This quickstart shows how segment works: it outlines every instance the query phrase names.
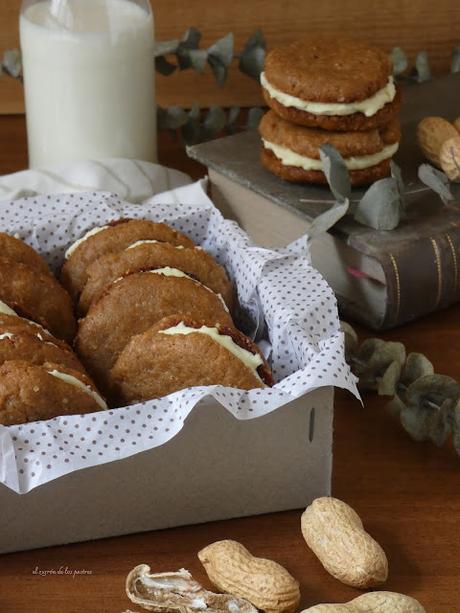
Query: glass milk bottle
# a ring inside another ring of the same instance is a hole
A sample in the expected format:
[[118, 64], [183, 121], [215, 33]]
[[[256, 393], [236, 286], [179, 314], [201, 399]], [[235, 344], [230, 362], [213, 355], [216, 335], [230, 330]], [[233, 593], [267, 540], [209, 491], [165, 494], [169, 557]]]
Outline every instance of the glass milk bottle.
[[156, 134], [154, 92], [154, 32], [152, 11], [148, 0], [23, 0], [20, 21], [20, 33], [24, 78], [30, 167], [55, 166], [69, 161], [120, 157], [156, 161]]

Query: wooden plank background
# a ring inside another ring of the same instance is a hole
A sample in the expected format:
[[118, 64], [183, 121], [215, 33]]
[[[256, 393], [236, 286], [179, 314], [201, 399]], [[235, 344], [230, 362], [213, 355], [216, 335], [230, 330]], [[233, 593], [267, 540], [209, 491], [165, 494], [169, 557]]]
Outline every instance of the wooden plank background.
[[[236, 49], [240, 49], [248, 37], [257, 27], [261, 27], [270, 47], [310, 33], [344, 34], [371, 41], [388, 51], [398, 44], [413, 58], [418, 51], [425, 49], [429, 52], [433, 70], [436, 74], [447, 72], [452, 51], [460, 42], [460, 5], [458, 0], [244, 0], [194, 0], [190, 2], [179, 0], [151, 0], [155, 11], [157, 40], [166, 40], [179, 37], [193, 24], [204, 32], [203, 45], [207, 46], [231, 30], [235, 35]], [[158, 101], [164, 106], [174, 104], [189, 106], [195, 101], [205, 108], [213, 104], [226, 105], [238, 104], [244, 106], [257, 104], [261, 101], [257, 84], [239, 73], [235, 66], [225, 87], [219, 87], [210, 75], [201, 76], [189, 71], [167, 77], [157, 76]], [[20, 0], [1, 0], [0, 5], [0, 52], [18, 46], [18, 20]], [[14, 113], [23, 112], [22, 86], [6, 77], [0, 77], [0, 113]]]

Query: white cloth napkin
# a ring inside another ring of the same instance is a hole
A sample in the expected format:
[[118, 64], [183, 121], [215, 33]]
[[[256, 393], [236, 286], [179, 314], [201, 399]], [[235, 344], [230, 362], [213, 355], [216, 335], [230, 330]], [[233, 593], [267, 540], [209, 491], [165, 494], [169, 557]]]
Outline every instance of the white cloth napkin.
[[119, 159], [114, 158], [97, 161], [86, 161], [78, 162], [48, 169], [32, 169], [6, 175], [0, 177], [0, 201], [6, 200], [10, 201], [20, 198], [45, 194], [103, 191], [115, 193], [123, 200], [133, 203], [140, 203], [157, 194], [192, 183], [190, 178], [182, 172], [159, 165], [137, 160]]

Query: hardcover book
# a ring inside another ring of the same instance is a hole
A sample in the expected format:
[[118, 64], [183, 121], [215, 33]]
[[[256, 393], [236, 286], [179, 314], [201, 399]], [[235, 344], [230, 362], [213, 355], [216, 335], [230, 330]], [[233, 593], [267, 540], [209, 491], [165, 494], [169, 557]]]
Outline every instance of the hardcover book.
[[[435, 115], [454, 120], [460, 113], [456, 92], [460, 90], [460, 74], [454, 74], [422, 84], [410, 84], [405, 87], [402, 114], [402, 143], [395, 160], [401, 169], [406, 188], [407, 216], [395, 230], [379, 231], [363, 226], [348, 217], [344, 218], [329, 231], [311, 240], [312, 263], [325, 277], [336, 293], [342, 316], [376, 329], [391, 328], [460, 301], [460, 185], [450, 184], [455, 199], [444, 205], [438, 196], [418, 180], [418, 166], [425, 162], [417, 144], [415, 135], [417, 123], [425, 116]], [[208, 167], [212, 199], [225, 215], [238, 221], [257, 243], [267, 247], [280, 247], [306, 235], [313, 219], [335, 202], [328, 187], [287, 183], [266, 171], [259, 162], [261, 143], [257, 131], [248, 131], [187, 148], [188, 154]], [[360, 200], [364, 192], [362, 188], [353, 190], [352, 199]]]

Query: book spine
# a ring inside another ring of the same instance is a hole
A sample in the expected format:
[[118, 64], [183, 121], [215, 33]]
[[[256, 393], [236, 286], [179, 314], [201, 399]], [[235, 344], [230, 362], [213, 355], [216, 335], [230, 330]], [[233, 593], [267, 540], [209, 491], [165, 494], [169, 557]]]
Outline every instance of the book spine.
[[387, 282], [387, 299], [386, 312], [381, 328], [390, 328], [444, 308], [460, 300], [460, 227], [452, 224], [452, 229], [441, 234], [435, 234], [431, 237], [417, 239], [395, 252], [388, 251], [380, 260], [384, 270]]

